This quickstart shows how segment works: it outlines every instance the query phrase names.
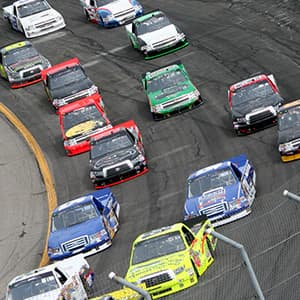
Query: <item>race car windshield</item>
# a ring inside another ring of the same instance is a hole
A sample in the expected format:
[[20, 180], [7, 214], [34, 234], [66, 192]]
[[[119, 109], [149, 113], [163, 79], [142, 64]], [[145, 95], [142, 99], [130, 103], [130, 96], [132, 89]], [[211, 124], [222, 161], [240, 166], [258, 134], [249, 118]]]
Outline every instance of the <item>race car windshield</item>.
[[262, 81], [245, 86], [240, 88], [236, 90], [232, 93], [232, 105], [236, 105], [237, 106], [241, 104], [247, 103], [252, 101], [259, 100], [263, 99], [274, 94], [274, 91], [271, 86], [267, 80], [262, 80]]
[[117, 0], [96, 0], [96, 7], [101, 7], [101, 6], [109, 4], [114, 2]]
[[286, 112], [280, 115], [278, 119], [278, 127], [279, 131], [282, 131], [295, 127], [295, 125], [298, 125], [297, 128], [300, 124], [300, 107], [296, 107], [290, 109]]
[[184, 250], [186, 249], [186, 247], [179, 231], [177, 231], [154, 237], [138, 243], [134, 246], [134, 250], [132, 258], [132, 265], [138, 264], [155, 258], [160, 257]]
[[53, 232], [63, 229], [85, 222], [98, 216], [97, 212], [93, 204], [89, 202], [85, 203], [76, 205], [55, 213], [52, 217], [51, 230]]
[[58, 282], [52, 272], [44, 272], [46, 273], [39, 274], [35, 276], [25, 279], [21, 281], [18, 281], [9, 286], [8, 296], [8, 300], [23, 300], [28, 299], [32, 297], [39, 296], [48, 292], [50, 292], [59, 288]]
[[46, 10], [51, 9], [50, 5], [45, 1], [41, 0], [37, 0], [32, 2], [31, 2], [18, 6], [18, 13], [20, 18], [26, 17], [35, 14], [42, 12]]
[[180, 91], [181, 90], [186, 88], [187, 86], [183, 83], [187, 82], [185, 77], [180, 70], [175, 70], [170, 72], [163, 74], [148, 81], [147, 82], [147, 89], [149, 93], [159, 91], [166, 95], [171, 94], [172, 94], [178, 90]]
[[236, 179], [232, 172], [233, 171], [229, 168], [222, 168], [224, 169], [214, 170], [212, 171], [204, 174], [188, 182], [188, 198], [192, 197], [199, 196], [208, 191], [213, 190], [220, 187], [224, 187], [232, 185], [236, 183]]
[[81, 66], [76, 66], [72, 67], [68, 67], [65, 69], [57, 72], [48, 76], [48, 85], [50, 89], [55, 89], [60, 88], [67, 85], [73, 84], [77, 82], [85, 80], [87, 77]]
[[10, 50], [4, 57], [3, 63], [8, 66], [10, 66], [28, 60], [28, 61], [32, 58], [38, 57], [40, 55], [39, 54], [35, 48], [30, 45], [29, 45], [27, 46], [26, 46]]
[[100, 139], [94, 143], [92, 145], [90, 153], [92, 159], [103, 156], [107, 155], [109, 153], [115, 152], [115, 151], [130, 147], [134, 144], [133, 138], [124, 130], [122, 130], [122, 131], [116, 134], [114, 134], [108, 137]]
[[[103, 127], [107, 124], [104, 118], [96, 106], [92, 104], [70, 112], [64, 115], [63, 120], [63, 126], [66, 133], [71, 129], [78, 125], [82, 125], [82, 130], [84, 130], [85, 125], [87, 126], [89, 130], [92, 130]], [[78, 130], [76, 131], [80, 131], [81, 128], [77, 128]]]
[[141, 35], [158, 30], [162, 28], [171, 24], [171, 23], [167, 17], [162, 13], [158, 13], [160, 14], [154, 15], [150, 18], [138, 23], [136, 23], [136, 35]]

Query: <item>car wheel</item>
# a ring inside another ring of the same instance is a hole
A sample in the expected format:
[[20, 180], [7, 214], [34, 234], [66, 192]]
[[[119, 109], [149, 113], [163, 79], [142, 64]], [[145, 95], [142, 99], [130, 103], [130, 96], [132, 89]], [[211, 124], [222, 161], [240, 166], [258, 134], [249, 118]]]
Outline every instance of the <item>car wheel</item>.
[[152, 112], [152, 116], [155, 121], [161, 120], [162, 119], [160, 115]]

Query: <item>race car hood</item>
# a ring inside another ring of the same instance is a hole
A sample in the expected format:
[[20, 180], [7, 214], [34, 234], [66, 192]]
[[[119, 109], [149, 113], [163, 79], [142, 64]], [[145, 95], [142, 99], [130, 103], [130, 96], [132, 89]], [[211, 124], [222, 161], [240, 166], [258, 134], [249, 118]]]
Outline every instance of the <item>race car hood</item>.
[[215, 189], [210, 190], [199, 196], [188, 198], [186, 201], [186, 207], [190, 214], [197, 214], [200, 209], [216, 204], [220, 202], [229, 202], [236, 199], [240, 198], [243, 194], [239, 183], [237, 183], [232, 185]]
[[77, 81], [67, 85], [61, 87], [56, 89], [52, 89], [51, 92], [51, 94], [53, 99], [60, 99], [64, 98], [68, 96], [74, 95], [77, 93], [90, 88], [92, 87], [93, 83], [89, 78], [84, 79], [86, 80]]
[[67, 130], [65, 133], [66, 138], [68, 138], [68, 139], [77, 137], [87, 135], [91, 133], [95, 130], [99, 128], [103, 128], [107, 125], [104, 122], [95, 120], [88, 120], [88, 121], [78, 124]]
[[160, 272], [163, 270], [174, 270], [181, 266], [185, 265], [184, 264], [185, 258], [190, 254], [186, 251], [183, 251], [175, 253], [165, 256], [135, 265], [131, 266], [128, 271], [126, 275], [126, 279], [132, 282], [133, 281], [137, 282], [139, 278], [145, 277], [154, 273]]
[[100, 10], [104, 10], [109, 11], [113, 14], [116, 14], [125, 10], [129, 9], [133, 7], [129, 0], [119, 0], [102, 6], [97, 8], [98, 12]]
[[132, 147], [120, 150], [107, 154], [107, 155], [96, 158], [92, 161], [92, 170], [99, 171], [100, 171], [105, 167], [113, 165], [121, 162], [127, 160], [131, 160], [138, 156], [140, 154], [139, 153], [135, 147]]
[[261, 98], [257, 98], [247, 102], [242, 103], [238, 105], [233, 105], [232, 108], [232, 112], [235, 117], [242, 117], [256, 109], [262, 108], [270, 106], [275, 106], [283, 102], [283, 98], [278, 94], [275, 93], [271, 95], [270, 96]]
[[40, 56], [38, 55], [22, 61], [20, 61], [14, 64], [7, 66], [8, 69], [13, 72], [18, 72], [25, 69], [29, 68], [36, 65], [42, 64], [43, 62]]
[[36, 14], [21, 18], [20, 19], [22, 26], [26, 29], [27, 26], [30, 25], [36, 25], [42, 23], [47, 23], [47, 22], [56, 18], [61, 15], [57, 12], [57, 11], [52, 8]]
[[141, 35], [138, 36], [138, 38], [142, 39], [146, 44], [150, 45], [153, 43], [161, 41], [177, 36], [178, 33], [175, 26], [172, 24], [169, 25], [164, 27], [158, 30]]
[[68, 241], [79, 237], [83, 235], [90, 235], [100, 231], [100, 230], [104, 229], [104, 226], [101, 217], [97, 217], [82, 223], [60, 230], [54, 232], [50, 232], [50, 234], [48, 242], [48, 246], [52, 248], [57, 248], [63, 243]]
[[57, 300], [59, 295], [60, 295], [60, 289], [56, 289], [51, 291], [41, 294], [31, 297], [25, 299], [27, 300], [44, 300], [42, 299], [49, 300]]
[[286, 143], [292, 141], [292, 140], [300, 138], [300, 124], [295, 124], [294, 126], [285, 130], [278, 131], [278, 144]]

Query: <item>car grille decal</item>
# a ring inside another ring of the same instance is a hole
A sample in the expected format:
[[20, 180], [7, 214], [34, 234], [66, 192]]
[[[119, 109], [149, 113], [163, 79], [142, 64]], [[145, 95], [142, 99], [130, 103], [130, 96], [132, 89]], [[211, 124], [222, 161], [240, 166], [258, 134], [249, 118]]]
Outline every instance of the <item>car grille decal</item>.
[[145, 278], [140, 279], [140, 283], [144, 283], [146, 286], [146, 288], [152, 287], [172, 280], [174, 276], [173, 277], [170, 271], [164, 271], [166, 272], [157, 273]]
[[222, 202], [220, 203], [219, 203], [205, 207], [204, 208], [199, 210], [199, 213], [207, 216], [211, 216], [219, 214], [223, 214], [226, 210], [225, 204], [226, 203]]
[[62, 244], [63, 251], [66, 252], [77, 250], [82, 248], [86, 245], [88, 244], [88, 236], [81, 236], [81, 237], [71, 240], [68, 241]]
[[163, 108], [167, 108], [173, 106], [174, 106], [182, 102], [189, 101], [190, 98], [188, 96], [184, 95], [182, 96], [177, 98], [166, 102], [162, 104]]
[[170, 37], [172, 38], [167, 39], [157, 42], [153, 43], [152, 45], [154, 49], [156, 48], [160, 48], [176, 42], [177, 41], [175, 37]]
[[128, 160], [124, 161], [118, 164], [117, 164], [103, 168], [104, 177], [112, 177], [121, 173], [124, 173], [129, 171], [133, 169], [133, 167], [132, 163]]
[[118, 12], [119, 13], [114, 13], [114, 16], [117, 18], [130, 17], [135, 14], [135, 10], [132, 8], [122, 11]]
[[272, 107], [268, 107], [268, 108], [247, 114], [245, 117], [246, 117], [247, 124], [252, 124], [257, 122], [264, 121], [265, 120], [276, 116], [276, 112], [274, 108]]
[[52, 20], [48, 20], [45, 22], [39, 23], [35, 25], [35, 27], [40, 29], [48, 27], [57, 22], [56, 21], [55, 19], [54, 19], [50, 19]]

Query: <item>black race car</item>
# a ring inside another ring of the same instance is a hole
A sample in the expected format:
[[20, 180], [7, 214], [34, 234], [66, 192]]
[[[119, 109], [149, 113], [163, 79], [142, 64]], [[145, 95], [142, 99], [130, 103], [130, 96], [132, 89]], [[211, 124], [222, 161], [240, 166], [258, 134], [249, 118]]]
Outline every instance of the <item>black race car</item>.
[[[98, 94], [98, 89], [96, 85], [92, 82], [86, 74], [84, 69], [80, 64], [78, 58], [74, 58], [69, 60], [53, 66], [50, 68], [46, 69], [41, 72], [45, 90], [51, 103], [56, 110], [61, 107], [67, 104], [94, 94]], [[103, 103], [100, 104], [103, 106]]]
[[261, 74], [231, 85], [228, 91], [228, 95], [229, 105], [231, 110], [233, 127], [236, 133], [239, 135], [247, 134], [276, 124], [277, 120], [277, 111], [284, 101], [282, 97], [280, 96], [278, 88], [273, 75]]
[[137, 126], [133, 120], [131, 120], [117, 125], [100, 133], [91, 139], [90, 160], [90, 179], [97, 189], [114, 185], [128, 180], [148, 172], [147, 162], [140, 132]]

